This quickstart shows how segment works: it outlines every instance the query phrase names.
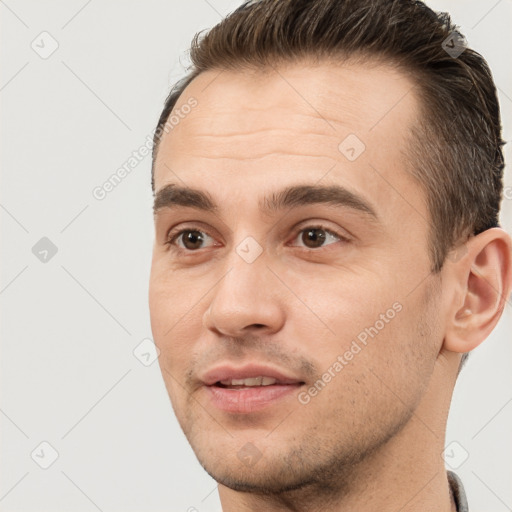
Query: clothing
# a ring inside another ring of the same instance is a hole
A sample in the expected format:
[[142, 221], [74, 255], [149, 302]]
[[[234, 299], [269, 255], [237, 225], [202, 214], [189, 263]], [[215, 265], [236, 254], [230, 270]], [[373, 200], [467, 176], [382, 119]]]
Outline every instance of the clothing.
[[452, 495], [456, 504], [457, 512], [469, 512], [468, 503], [463, 484], [459, 477], [453, 472], [449, 470], [447, 470], [449, 484]]

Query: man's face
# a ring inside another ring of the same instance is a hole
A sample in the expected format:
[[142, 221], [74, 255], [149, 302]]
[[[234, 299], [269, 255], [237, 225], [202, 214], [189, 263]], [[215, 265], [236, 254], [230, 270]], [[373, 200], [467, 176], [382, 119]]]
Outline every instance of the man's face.
[[[406, 425], [424, 394], [443, 340], [442, 323], [438, 318], [440, 291], [430, 270], [427, 242], [429, 228], [425, 194], [410, 175], [403, 153], [407, 147], [406, 138], [419, 113], [412, 81], [386, 65], [336, 65], [326, 62], [316, 66], [295, 64], [267, 72], [210, 71], [202, 74], [187, 87], [176, 107], [178, 111], [192, 96], [198, 103], [162, 138], [155, 170], [155, 189], [159, 206], [155, 218], [156, 233], [149, 293], [152, 331], [160, 352], [159, 363], [177, 418], [201, 464], [219, 482], [239, 490], [289, 489], [333, 477], [374, 451]], [[328, 195], [294, 192], [283, 205], [273, 204], [283, 189], [299, 186], [334, 187], [342, 189], [337, 201], [323, 202]], [[171, 196], [170, 185], [200, 189], [217, 207], [213, 212], [184, 202], [190, 195]], [[240, 379], [266, 377], [263, 381]]]

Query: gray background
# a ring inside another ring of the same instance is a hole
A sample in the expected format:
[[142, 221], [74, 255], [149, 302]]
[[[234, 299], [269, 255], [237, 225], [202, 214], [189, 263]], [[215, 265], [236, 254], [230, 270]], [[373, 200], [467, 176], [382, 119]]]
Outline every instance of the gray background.
[[[212, 0], [169, 1], [1, 0], [2, 185], [0, 191], [3, 264], [0, 277], [1, 325], [1, 420], [2, 436], [0, 502], [1, 511], [151, 511], [220, 510], [215, 482], [202, 470], [176, 422], [156, 361], [147, 367], [132, 352], [144, 339], [151, 338], [147, 294], [153, 232], [151, 212], [150, 161], [149, 155], [102, 201], [93, 198], [92, 189], [103, 184], [151, 135], [170, 85], [182, 75], [189, 41], [196, 32], [214, 25], [241, 2]], [[486, 342], [473, 353], [456, 386], [447, 435], [449, 461], [465, 483], [471, 510], [503, 512], [512, 508], [512, 404], [511, 339], [512, 308], [510, 301], [498, 326]], [[465, 33], [471, 46], [485, 55], [494, 73], [502, 105], [505, 139], [511, 140], [512, 80], [510, 68], [512, 1], [430, 0], [433, 8], [449, 11]], [[506, 178], [507, 198], [503, 203], [502, 224], [512, 232], [512, 174], [509, 165]], [[32, 249], [45, 236], [58, 248], [54, 256], [44, 241]], [[39, 466], [53, 461], [48, 442], [59, 456], [46, 470]], [[54, 40], [59, 46], [47, 59], [39, 55], [50, 50]], [[511, 162], [510, 145], [505, 152]]]

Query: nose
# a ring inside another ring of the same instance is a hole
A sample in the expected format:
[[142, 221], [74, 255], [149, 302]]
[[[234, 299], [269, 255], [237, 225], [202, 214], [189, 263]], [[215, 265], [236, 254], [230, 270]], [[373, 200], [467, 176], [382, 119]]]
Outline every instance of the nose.
[[268, 268], [264, 252], [254, 262], [247, 262], [234, 251], [228, 270], [213, 289], [209, 308], [204, 313], [203, 322], [204, 326], [219, 335], [231, 337], [242, 337], [248, 334], [271, 334], [277, 332], [282, 328], [284, 321], [284, 303], [286, 290], [274, 273]]

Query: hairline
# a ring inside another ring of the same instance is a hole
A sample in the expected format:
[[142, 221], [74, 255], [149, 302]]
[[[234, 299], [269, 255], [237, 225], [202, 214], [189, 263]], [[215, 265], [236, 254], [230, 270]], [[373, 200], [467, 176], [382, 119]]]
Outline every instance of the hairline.
[[[155, 133], [163, 127], [178, 105], [186, 90], [195, 79], [207, 72], [216, 71], [232, 71], [240, 73], [251, 72], [256, 74], [263, 73], [270, 68], [274, 70], [280, 69], [284, 66], [331, 64], [335, 66], [362, 64], [373, 64], [377, 66], [381, 65], [396, 69], [412, 82], [414, 86], [421, 86], [420, 81], [415, 79], [416, 75], [412, 69], [413, 65], [405, 63], [405, 59], [399, 59], [398, 57], [389, 55], [382, 51], [364, 49], [360, 50], [337, 50], [326, 53], [321, 50], [317, 51], [311, 51], [303, 55], [294, 55], [283, 57], [270, 55], [265, 62], [260, 63], [256, 62], [240, 62], [233, 66], [215, 66], [202, 70], [194, 69], [175, 83], [173, 88], [178, 94], [166, 119], [158, 124]], [[152, 164], [152, 185], [154, 178], [155, 165], [162, 137], [154, 137], [154, 142]], [[421, 96], [417, 94], [416, 97], [419, 103], [423, 103]], [[424, 112], [421, 107], [419, 116]]]

